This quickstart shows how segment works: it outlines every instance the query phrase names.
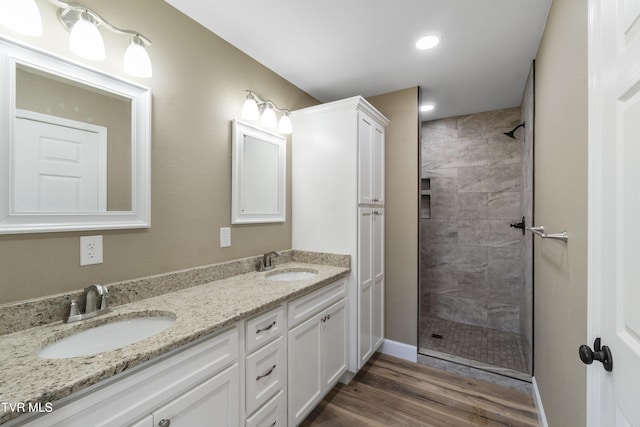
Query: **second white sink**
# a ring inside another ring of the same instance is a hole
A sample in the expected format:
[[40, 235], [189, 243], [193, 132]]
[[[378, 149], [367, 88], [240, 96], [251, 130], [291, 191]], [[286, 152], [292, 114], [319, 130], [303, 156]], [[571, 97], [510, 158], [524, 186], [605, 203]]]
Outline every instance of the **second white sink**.
[[172, 325], [176, 320], [168, 316], [156, 316], [152, 317], [137, 317], [104, 324], [83, 330], [63, 338], [45, 347], [37, 353], [40, 358], [54, 359], [69, 358], [83, 356], [87, 356], [117, 349], [152, 336], [159, 333]]

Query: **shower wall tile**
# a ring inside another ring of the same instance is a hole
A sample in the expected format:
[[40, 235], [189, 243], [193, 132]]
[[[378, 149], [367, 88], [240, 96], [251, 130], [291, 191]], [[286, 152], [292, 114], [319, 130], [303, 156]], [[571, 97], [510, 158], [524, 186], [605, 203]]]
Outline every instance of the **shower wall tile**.
[[515, 305], [519, 305], [522, 293], [522, 276], [519, 268], [513, 268], [521, 265], [521, 255], [520, 246], [512, 248], [489, 248], [488, 253], [488, 276], [490, 291], [490, 298], [491, 302]]
[[464, 219], [488, 219], [488, 193], [484, 192], [482, 193], [458, 193], [458, 206], [457, 217]]
[[487, 308], [488, 312], [487, 316], [488, 326], [495, 329], [513, 332], [519, 332], [520, 312], [519, 306], [513, 305], [495, 303], [489, 302]]
[[458, 240], [458, 228], [456, 220], [438, 219], [432, 219], [428, 220], [421, 220], [420, 223], [424, 240], [427, 244], [445, 244]]
[[458, 256], [458, 246], [455, 244], [427, 244], [422, 246], [422, 268], [434, 268], [446, 270], [455, 270]]
[[432, 193], [430, 197], [431, 215], [431, 219], [454, 219], [458, 217], [458, 192], [444, 193], [438, 192], [434, 194]]
[[495, 247], [516, 246], [519, 244], [519, 238], [517, 233], [514, 233], [514, 229], [509, 227], [510, 221], [486, 220], [472, 220], [458, 219], [458, 241], [460, 245], [483, 246]]
[[424, 163], [428, 169], [437, 169], [474, 166], [488, 165], [488, 142], [486, 138], [475, 138], [469, 138], [459, 139], [455, 141], [446, 141], [432, 144], [428, 147], [426, 160]]
[[503, 191], [514, 192], [520, 192], [520, 162], [508, 164], [476, 167], [460, 168], [458, 171], [458, 192], [499, 192]]
[[448, 141], [455, 141], [458, 137], [458, 118], [449, 118], [426, 122], [423, 124], [422, 141], [422, 146], [428, 145], [435, 142]]
[[490, 165], [499, 164], [519, 163], [521, 159], [520, 160], [521, 143], [510, 138], [504, 135], [489, 138], [488, 145], [488, 161]]
[[458, 257], [456, 266], [458, 271], [469, 273], [485, 273], [489, 266], [489, 248], [478, 246], [460, 246], [458, 249]]
[[484, 302], [490, 300], [490, 283], [488, 280], [488, 275], [487, 270], [483, 270], [484, 271], [468, 272], [460, 271], [456, 272], [457, 295], [461, 297], [472, 298]]
[[447, 169], [435, 170], [427, 169], [423, 167], [422, 172], [422, 178], [430, 179], [430, 190], [432, 195], [439, 193], [451, 193], [449, 194], [457, 193], [458, 189], [458, 169]]
[[499, 192], [497, 193], [488, 193], [488, 219], [496, 219], [515, 220], [522, 216], [521, 213], [521, 196], [519, 192]]
[[457, 295], [458, 291], [458, 283], [454, 272], [446, 270], [434, 269], [424, 269], [422, 273], [422, 277], [427, 286], [430, 294], [453, 295]]
[[444, 295], [435, 295], [431, 294], [431, 315], [440, 318], [457, 322], [481, 326], [486, 326], [488, 323], [488, 315], [487, 306], [485, 302], [470, 298], [463, 298]]

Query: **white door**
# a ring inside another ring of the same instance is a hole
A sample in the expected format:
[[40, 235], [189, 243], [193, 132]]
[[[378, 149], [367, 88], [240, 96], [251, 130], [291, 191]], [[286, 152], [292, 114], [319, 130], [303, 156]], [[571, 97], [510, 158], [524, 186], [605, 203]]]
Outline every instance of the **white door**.
[[373, 131], [375, 127], [374, 121], [368, 116], [362, 112], [358, 112], [358, 204], [370, 204], [374, 203], [374, 184], [372, 180], [374, 155], [374, 148]]
[[15, 122], [15, 142], [12, 147], [14, 155], [14, 178], [13, 191], [15, 212], [106, 212], [107, 196], [106, 192], [107, 136], [107, 128], [23, 110], [19, 110]]
[[590, 109], [589, 150], [590, 157], [589, 172], [589, 328], [590, 347], [596, 337], [601, 337], [602, 343], [612, 349], [612, 372], [605, 372], [601, 363], [595, 362], [587, 368], [588, 422], [589, 426], [640, 426], [640, 167], [640, 0], [590, 0], [589, 57], [589, 105]]
[[375, 123], [372, 130], [372, 175], [372, 187], [373, 203], [380, 205], [384, 205], [385, 191], [385, 128]]

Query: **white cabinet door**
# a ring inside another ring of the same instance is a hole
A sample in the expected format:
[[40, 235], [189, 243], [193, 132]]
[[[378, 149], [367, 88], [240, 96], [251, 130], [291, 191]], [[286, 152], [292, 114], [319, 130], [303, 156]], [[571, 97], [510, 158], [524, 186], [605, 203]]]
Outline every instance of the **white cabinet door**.
[[374, 204], [379, 205], [384, 205], [385, 201], [385, 129], [377, 123], [374, 123], [372, 130], [372, 159], [371, 176], [373, 199]]
[[374, 284], [373, 269], [373, 226], [374, 210], [371, 208], [359, 208], [358, 231], [358, 291], [357, 295], [358, 313], [357, 341], [358, 369], [364, 365], [371, 355], [373, 346], [372, 333], [373, 282]]
[[294, 426], [300, 423], [322, 397], [323, 385], [321, 370], [322, 332], [321, 328], [320, 313], [291, 330], [288, 334], [288, 400], [289, 426]]
[[384, 284], [385, 280], [384, 263], [384, 208], [375, 208], [373, 214], [373, 222], [372, 226], [373, 232], [372, 256], [373, 258], [372, 267], [373, 271], [372, 312], [372, 351], [376, 351], [382, 343], [384, 336]]
[[322, 374], [325, 390], [329, 390], [336, 384], [340, 377], [347, 370], [347, 355], [346, 336], [348, 325], [348, 318], [346, 314], [346, 301], [342, 300], [325, 311], [321, 319], [323, 331], [322, 338]]
[[154, 427], [153, 419], [153, 415], [149, 415], [144, 418], [130, 425], [129, 427]]
[[240, 392], [239, 367], [237, 363], [233, 366], [218, 374], [195, 387], [153, 412], [153, 420], [154, 426], [188, 427], [201, 426], [230, 427], [237, 427], [240, 422]]
[[369, 204], [384, 205], [384, 179], [385, 157], [385, 130], [368, 115], [360, 111], [358, 114], [358, 204]]

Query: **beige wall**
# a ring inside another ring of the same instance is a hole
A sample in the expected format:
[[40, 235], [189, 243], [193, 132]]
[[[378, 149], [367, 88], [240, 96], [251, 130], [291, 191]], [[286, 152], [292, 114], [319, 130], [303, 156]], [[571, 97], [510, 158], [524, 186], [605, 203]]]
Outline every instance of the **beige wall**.
[[550, 427], [584, 426], [586, 417], [586, 368], [578, 359], [577, 348], [586, 341], [587, 307], [587, 39], [587, 3], [581, 0], [554, 0], [536, 60], [535, 87], [535, 197], [534, 213], [536, 225], [544, 225], [547, 232], [567, 231], [570, 237], [567, 244], [559, 241], [535, 239], [534, 258], [535, 315], [534, 340], [534, 372]]
[[[149, 49], [154, 69], [154, 78], [138, 80], [143, 84], [150, 86], [153, 94], [152, 145], [152, 223], [151, 229], [74, 233], [56, 233], [0, 236], [0, 303], [82, 288], [91, 283], [110, 282], [255, 255], [274, 249], [291, 248], [291, 223], [232, 226], [232, 248], [219, 248], [219, 228], [230, 226], [231, 150], [231, 120], [239, 116], [246, 89], [250, 89], [286, 108], [297, 109], [312, 105], [317, 101], [160, 0], [84, 0], [83, 4], [102, 14], [116, 26], [137, 29], [153, 41]], [[123, 54], [129, 38], [102, 31], [107, 49], [107, 61], [94, 63], [76, 57], [68, 51], [68, 36], [57, 21], [54, 8], [47, 0], [38, 0], [44, 22], [44, 35], [39, 38], [22, 37], [0, 28], [0, 36], [15, 38], [110, 73], [134, 80], [121, 72]], [[104, 264], [79, 267], [79, 235], [104, 234]], [[287, 186], [290, 200], [290, 179]]]
[[386, 129], [386, 148], [385, 225], [386, 229], [385, 260], [385, 337], [391, 340], [417, 346], [418, 284], [418, 223], [419, 135], [418, 88], [414, 87], [367, 99], [389, 119], [390, 123]]

